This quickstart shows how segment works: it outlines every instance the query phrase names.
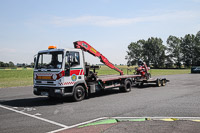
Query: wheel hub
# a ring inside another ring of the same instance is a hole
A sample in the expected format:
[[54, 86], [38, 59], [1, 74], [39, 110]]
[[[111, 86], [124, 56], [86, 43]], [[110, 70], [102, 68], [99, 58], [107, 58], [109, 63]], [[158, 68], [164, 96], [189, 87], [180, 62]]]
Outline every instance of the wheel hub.
[[77, 90], [77, 96], [80, 98], [81, 97], [83, 93], [82, 90], [78, 89], [80, 90]]

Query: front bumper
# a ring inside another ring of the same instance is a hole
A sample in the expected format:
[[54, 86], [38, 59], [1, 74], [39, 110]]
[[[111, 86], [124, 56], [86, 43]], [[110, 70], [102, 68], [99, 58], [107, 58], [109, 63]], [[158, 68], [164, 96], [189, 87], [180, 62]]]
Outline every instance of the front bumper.
[[57, 97], [72, 96], [73, 94], [73, 92], [72, 87], [64, 87], [66, 88], [62, 87], [47, 87], [41, 86], [43, 87], [39, 86], [41, 87], [37, 86], [34, 86], [33, 93], [36, 95], [42, 96]]

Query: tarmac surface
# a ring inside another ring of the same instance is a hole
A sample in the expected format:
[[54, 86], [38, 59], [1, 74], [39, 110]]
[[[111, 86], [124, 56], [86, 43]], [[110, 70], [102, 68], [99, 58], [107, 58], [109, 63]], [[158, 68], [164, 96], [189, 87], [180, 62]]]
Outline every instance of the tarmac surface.
[[[127, 93], [120, 93], [118, 89], [108, 90], [103, 94], [96, 94], [91, 96], [91, 97], [80, 102], [72, 102], [70, 98], [60, 99], [53, 101], [45, 97], [34, 96], [32, 92], [33, 90], [32, 86], [26, 87], [0, 88], [0, 129], [1, 133], [17, 132], [53, 132], [69, 132], [73, 130], [73, 132], [106, 132], [122, 132], [176, 132], [200, 132], [200, 97], [200, 74], [184, 74], [182, 75], [174, 75], [160, 76], [171, 80], [166, 86], [156, 87], [153, 85], [144, 85], [144, 87], [140, 88], [133, 87], [131, 92]], [[120, 121], [122, 119], [129, 119], [127, 118], [138, 119], [145, 119], [145, 121]], [[102, 120], [117, 119], [118, 121], [113, 123], [101, 123]], [[101, 124], [89, 125], [82, 127], [80, 126], [100, 121]], [[169, 119], [174, 117], [173, 121], [165, 121], [160, 119]]]

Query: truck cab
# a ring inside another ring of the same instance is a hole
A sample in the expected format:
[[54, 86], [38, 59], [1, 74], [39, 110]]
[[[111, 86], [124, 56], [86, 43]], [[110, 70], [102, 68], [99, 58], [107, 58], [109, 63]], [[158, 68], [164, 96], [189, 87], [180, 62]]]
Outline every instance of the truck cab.
[[35, 95], [37, 95], [48, 96], [49, 98], [58, 97], [69, 96], [73, 96], [74, 94], [75, 101], [78, 101], [83, 99], [86, 93], [87, 87], [84, 75], [86, 71], [85, 68], [83, 51], [80, 49], [58, 49], [54, 46], [49, 46], [48, 50], [39, 51], [36, 58], [35, 57], [34, 77], [33, 81], [34, 85], [34, 89], [33, 91]]

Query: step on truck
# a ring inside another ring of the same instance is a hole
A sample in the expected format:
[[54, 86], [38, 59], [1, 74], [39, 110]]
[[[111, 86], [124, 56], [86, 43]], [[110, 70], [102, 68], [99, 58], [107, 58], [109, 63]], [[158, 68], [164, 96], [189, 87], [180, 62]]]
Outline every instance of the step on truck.
[[[105, 89], [116, 88], [118, 87], [122, 92], [127, 92], [131, 91], [131, 87], [135, 84], [139, 84], [143, 83], [148, 82], [149, 78], [147, 68], [143, 69], [136, 74], [130, 75], [124, 75], [122, 70], [113, 65], [109, 60], [85, 41], [75, 41], [73, 49], [58, 49], [54, 46], [49, 46], [47, 50], [39, 51], [34, 60], [35, 63], [33, 80], [34, 84], [33, 91], [34, 95], [47, 96], [50, 98], [59, 97], [72, 96], [75, 101], [80, 101], [89, 96], [89, 94], [94, 93], [105, 90]], [[96, 69], [99, 69], [99, 66], [91, 66], [86, 63], [84, 56], [84, 52], [87, 52], [94, 56], [99, 58], [101, 62], [110, 68], [115, 70], [119, 72], [119, 75], [111, 75], [97, 76]], [[166, 79], [157, 79], [158, 81], [162, 81], [166, 82]]]

